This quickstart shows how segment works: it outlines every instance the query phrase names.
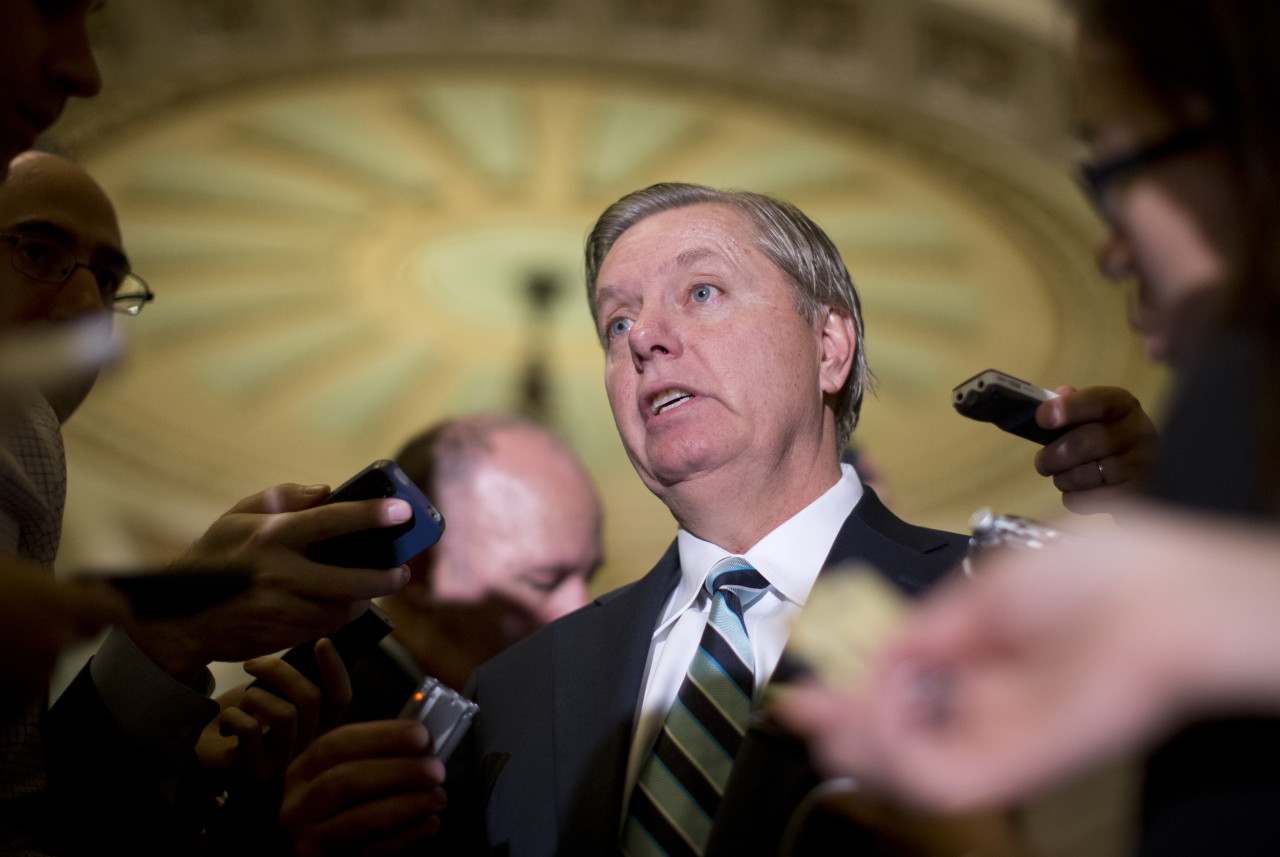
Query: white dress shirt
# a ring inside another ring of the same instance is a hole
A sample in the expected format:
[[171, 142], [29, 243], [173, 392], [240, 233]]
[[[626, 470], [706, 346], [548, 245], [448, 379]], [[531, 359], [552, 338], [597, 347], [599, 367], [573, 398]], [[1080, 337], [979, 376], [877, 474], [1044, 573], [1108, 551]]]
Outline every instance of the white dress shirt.
[[[790, 632], [790, 624], [803, 605], [842, 526], [862, 496], [863, 489], [854, 467], [842, 463], [842, 477], [820, 497], [751, 547], [743, 556], [771, 585], [745, 613], [745, 625], [753, 649], [757, 695], [775, 670]], [[677, 534], [681, 576], [664, 607], [651, 640], [645, 678], [638, 703], [629, 758], [623, 808], [624, 821], [631, 792], [665, 720], [699, 644], [712, 605], [703, 583], [717, 561], [735, 555], [682, 529]]]

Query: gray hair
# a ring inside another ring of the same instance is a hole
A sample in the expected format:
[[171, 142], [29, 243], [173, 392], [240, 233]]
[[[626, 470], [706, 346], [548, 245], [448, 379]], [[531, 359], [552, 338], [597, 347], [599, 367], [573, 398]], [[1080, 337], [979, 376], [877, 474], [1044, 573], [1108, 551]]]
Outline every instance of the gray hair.
[[699, 185], [682, 183], [660, 183], [624, 196], [605, 210], [589, 233], [585, 250], [587, 295], [594, 322], [598, 320], [595, 301], [598, 275], [606, 255], [625, 231], [653, 214], [699, 204], [720, 204], [744, 212], [756, 226], [756, 245], [792, 285], [796, 312], [816, 325], [829, 308], [852, 319], [856, 337], [854, 363], [834, 405], [837, 435], [843, 444], [857, 424], [864, 393], [873, 381], [866, 359], [860, 301], [839, 251], [823, 230], [793, 205], [766, 195], [736, 190], [721, 190]]

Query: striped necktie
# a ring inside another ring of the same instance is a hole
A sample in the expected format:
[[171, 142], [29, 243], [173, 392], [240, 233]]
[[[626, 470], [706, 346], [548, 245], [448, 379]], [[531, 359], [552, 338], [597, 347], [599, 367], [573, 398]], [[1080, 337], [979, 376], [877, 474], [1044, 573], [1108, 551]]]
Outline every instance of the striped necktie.
[[622, 851], [631, 857], [654, 855], [702, 855], [718, 806], [749, 717], [754, 686], [754, 660], [743, 617], [745, 610], [763, 594], [769, 583], [741, 557], [728, 557], [714, 565], [704, 584], [712, 598], [710, 614], [699, 645], [651, 755], [642, 770], [631, 798], [628, 817], [623, 826]]

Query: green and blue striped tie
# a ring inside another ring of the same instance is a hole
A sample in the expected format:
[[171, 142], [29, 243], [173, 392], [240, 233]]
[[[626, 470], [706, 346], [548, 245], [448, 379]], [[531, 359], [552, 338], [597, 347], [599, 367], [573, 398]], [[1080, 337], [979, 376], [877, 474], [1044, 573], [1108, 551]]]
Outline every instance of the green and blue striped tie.
[[631, 857], [702, 855], [718, 806], [750, 714], [754, 682], [754, 660], [743, 617], [745, 610], [761, 596], [769, 583], [741, 557], [730, 557], [716, 563], [704, 584], [712, 597], [711, 610], [699, 647], [633, 792], [621, 842], [622, 850]]

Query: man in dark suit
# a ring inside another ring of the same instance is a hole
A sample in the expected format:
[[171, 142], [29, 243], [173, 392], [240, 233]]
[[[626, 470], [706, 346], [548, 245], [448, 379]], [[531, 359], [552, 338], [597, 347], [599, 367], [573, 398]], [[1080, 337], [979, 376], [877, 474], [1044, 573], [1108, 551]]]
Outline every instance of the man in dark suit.
[[[607, 854], [652, 835], [634, 830], [637, 803], [649, 800], [645, 769], [696, 650], [714, 599], [703, 583], [719, 560], [739, 556], [764, 578], [742, 621], [754, 657], [752, 696], [757, 698], [782, 656], [790, 624], [823, 567], [858, 557], [879, 566], [906, 593], [918, 592], [946, 573], [963, 553], [964, 538], [908, 525], [891, 515], [838, 456], [856, 421], [867, 374], [858, 299], [837, 251], [822, 231], [795, 208], [765, 197], [684, 185], [659, 185], [621, 199], [601, 217], [588, 242], [588, 294], [606, 356], [606, 388], [624, 446], [643, 481], [668, 507], [681, 527], [676, 543], [648, 575], [530, 636], [475, 672], [471, 686], [482, 711], [450, 770], [440, 849], [462, 853]], [[341, 851], [358, 842], [404, 846], [435, 833], [442, 795], [432, 790], [439, 764], [421, 754], [428, 742], [408, 724], [374, 723], [346, 727], [323, 738], [290, 769], [283, 817], [300, 855]], [[791, 812], [816, 781], [794, 744], [755, 727], [746, 732], [719, 803], [687, 847], [690, 853], [776, 851]]]

